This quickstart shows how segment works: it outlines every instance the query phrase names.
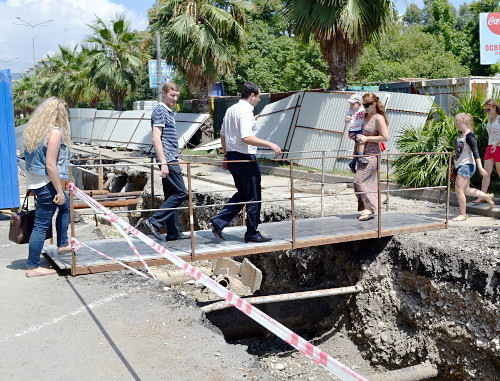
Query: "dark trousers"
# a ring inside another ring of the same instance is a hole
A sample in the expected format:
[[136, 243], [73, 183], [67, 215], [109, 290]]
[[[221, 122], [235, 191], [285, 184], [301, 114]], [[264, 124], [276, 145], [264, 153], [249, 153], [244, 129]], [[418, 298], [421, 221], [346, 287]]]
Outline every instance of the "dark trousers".
[[[254, 162], [244, 162], [228, 163], [228, 168], [233, 177], [237, 191], [230, 199], [228, 203], [248, 202], [261, 200], [261, 175], [258, 163]], [[260, 217], [261, 203], [253, 203], [251, 204], [246, 204], [247, 219], [246, 221], [247, 231], [245, 235], [246, 238], [252, 238], [258, 235], [257, 227], [260, 222]], [[244, 205], [241, 204], [237, 205], [225, 205], [221, 211], [210, 220], [223, 230], [242, 209]], [[236, 160], [256, 160], [255, 155], [245, 154], [237, 152], [227, 152], [227, 161]]]
[[[181, 169], [178, 164], [168, 164], [169, 172], [168, 176], [162, 179], [163, 190], [165, 198], [161, 208], [176, 208], [180, 206], [183, 201], [187, 199], [188, 195], [184, 182]], [[178, 220], [179, 212], [178, 210], [158, 210], [149, 219], [150, 222], [158, 228], [165, 225], [167, 229], [167, 239], [177, 239], [179, 232]]]
[[33, 269], [39, 267], [40, 263], [40, 257], [43, 247], [45, 241], [46, 233], [52, 223], [52, 219], [57, 209], [59, 211], [56, 220], [57, 242], [57, 247], [63, 247], [69, 244], [67, 232], [70, 219], [70, 207], [68, 194], [65, 192], [66, 203], [62, 205], [57, 205], [52, 201], [57, 193], [52, 183], [50, 181], [48, 184], [40, 188], [30, 190], [37, 196], [34, 226], [29, 242], [29, 252], [27, 264], [27, 269]]

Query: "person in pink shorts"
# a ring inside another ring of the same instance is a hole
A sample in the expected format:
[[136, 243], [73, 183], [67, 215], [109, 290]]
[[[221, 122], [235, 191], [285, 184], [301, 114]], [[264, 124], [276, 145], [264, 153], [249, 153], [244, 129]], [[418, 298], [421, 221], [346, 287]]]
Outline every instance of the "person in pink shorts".
[[[500, 108], [496, 99], [489, 99], [483, 104], [484, 110], [488, 115], [488, 119], [486, 127], [488, 134], [488, 145], [485, 152], [484, 161], [484, 168], [489, 175], [483, 177], [481, 191], [486, 194], [491, 181], [491, 177], [494, 167], [496, 167], [496, 172], [500, 177]], [[485, 199], [480, 197], [473, 201], [475, 203], [485, 202]]]

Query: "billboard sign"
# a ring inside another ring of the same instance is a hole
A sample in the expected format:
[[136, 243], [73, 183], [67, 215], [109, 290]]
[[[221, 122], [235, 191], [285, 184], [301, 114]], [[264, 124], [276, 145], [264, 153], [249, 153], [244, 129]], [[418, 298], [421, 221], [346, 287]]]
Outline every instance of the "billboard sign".
[[488, 65], [500, 62], [500, 12], [492, 12], [488, 13], [479, 13], [480, 51], [480, 63], [483, 65]]
[[[160, 83], [163, 83], [173, 79], [175, 72], [173, 65], [168, 65], [166, 60], [161, 60], [161, 71]], [[148, 60], [148, 64], [149, 82], [151, 88], [156, 88], [158, 80], [157, 77], [157, 60]]]

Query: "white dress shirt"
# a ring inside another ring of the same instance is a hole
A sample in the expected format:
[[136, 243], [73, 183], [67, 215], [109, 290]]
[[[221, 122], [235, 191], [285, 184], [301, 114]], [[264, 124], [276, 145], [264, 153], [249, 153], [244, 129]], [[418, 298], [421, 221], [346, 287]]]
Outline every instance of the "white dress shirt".
[[256, 122], [253, 113], [254, 107], [248, 102], [242, 99], [240, 99], [238, 103], [228, 108], [224, 117], [221, 129], [220, 135], [225, 137], [226, 147], [226, 152], [235, 151], [246, 154], [257, 154], [257, 147], [244, 143], [241, 139], [251, 136], [255, 136], [256, 130]]

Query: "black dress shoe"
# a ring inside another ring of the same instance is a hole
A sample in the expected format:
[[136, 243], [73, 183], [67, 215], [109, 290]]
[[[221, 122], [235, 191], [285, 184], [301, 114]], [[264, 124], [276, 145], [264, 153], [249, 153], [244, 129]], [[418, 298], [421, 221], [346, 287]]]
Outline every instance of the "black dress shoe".
[[245, 237], [245, 243], [252, 242], [267, 242], [272, 240], [273, 239], [269, 237], [265, 237], [259, 234], [259, 235], [252, 237], [248, 237], [250, 238]]
[[142, 223], [150, 232], [156, 239], [161, 240], [163, 240], [162, 239], [161, 235], [156, 227], [147, 219], [144, 219]]
[[222, 230], [212, 221], [210, 221], [210, 223], [213, 235], [217, 238], [221, 240], [225, 240], [225, 239], [222, 234]]
[[176, 240], [189, 239], [191, 238], [190, 234], [182, 233], [182, 232], [176, 237], [171, 237], [173, 238], [167, 237], [166, 236], [166, 241], [172, 241]]

